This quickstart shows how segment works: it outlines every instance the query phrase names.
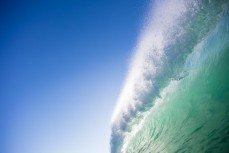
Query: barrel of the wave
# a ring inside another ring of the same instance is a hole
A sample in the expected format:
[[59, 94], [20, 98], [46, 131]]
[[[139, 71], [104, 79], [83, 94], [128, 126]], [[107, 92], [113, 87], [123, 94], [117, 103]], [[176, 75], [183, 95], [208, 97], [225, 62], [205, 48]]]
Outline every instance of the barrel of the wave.
[[122, 127], [114, 128], [111, 152], [116, 153], [174, 153], [181, 152], [200, 153], [204, 152], [225, 153], [229, 153], [229, 8], [229, 0], [204, 0], [202, 1], [196, 1], [198, 6], [195, 8], [190, 7], [184, 17], [186, 22], [181, 24], [183, 32], [179, 35], [175, 35], [173, 40], [167, 41], [165, 56], [167, 66], [162, 67], [164, 75], [158, 75], [162, 78], [155, 77], [154, 82], [159, 87], [156, 94], [151, 91], [144, 100], [152, 99], [151, 105], [143, 100], [142, 105], [138, 111], [133, 113], [134, 118], [129, 121]]
[[227, 13], [212, 32], [207, 35], [204, 40], [198, 44], [193, 52], [186, 61], [188, 75], [181, 79], [176, 80], [172, 80], [170, 84], [162, 97], [158, 99], [158, 103], [161, 103], [159, 107], [152, 109], [152, 111], [145, 122], [144, 125], [130, 142], [126, 150], [127, 153], [136, 152], [148, 153], [161, 152], [173, 153], [178, 152], [184, 152], [199, 153], [206, 152], [225, 153], [229, 152], [229, 16]]

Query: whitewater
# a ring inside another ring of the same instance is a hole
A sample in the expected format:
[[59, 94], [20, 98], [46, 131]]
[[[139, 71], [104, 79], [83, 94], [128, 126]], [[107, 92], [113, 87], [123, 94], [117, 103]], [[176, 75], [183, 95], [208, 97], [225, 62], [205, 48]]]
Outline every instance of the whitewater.
[[112, 117], [112, 124], [110, 146], [111, 153], [165, 153], [192, 152], [190, 153], [209, 152], [224, 153], [229, 152], [229, 0], [156, 0], [149, 3], [151, 7], [146, 17], [145, 25], [138, 40], [125, 82]]

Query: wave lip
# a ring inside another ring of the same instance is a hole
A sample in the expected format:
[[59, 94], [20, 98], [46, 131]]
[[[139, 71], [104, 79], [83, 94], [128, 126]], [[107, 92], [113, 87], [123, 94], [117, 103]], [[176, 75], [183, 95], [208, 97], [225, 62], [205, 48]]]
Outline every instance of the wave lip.
[[[165, 33], [169, 31], [170, 26], [175, 26], [175, 20], [184, 12], [185, 8], [184, 4], [176, 2], [178, 5], [174, 5], [174, 9], [170, 8], [169, 15], [161, 13], [161, 10], [167, 9], [168, 6], [163, 3], [159, 3], [155, 4], [166, 8], [158, 10], [157, 14], [152, 14], [150, 18], [153, 18], [154, 20], [148, 23], [149, 25], [145, 30], [140, 39], [137, 47], [136, 48], [136, 53], [133, 58], [133, 61], [131, 65], [125, 85], [123, 89], [119, 98], [118, 103], [112, 117], [112, 123], [115, 124], [121, 121], [117, 121], [123, 116], [127, 116], [128, 113], [135, 110], [138, 104], [143, 102], [139, 100], [148, 92], [150, 88], [152, 88], [155, 81], [154, 79], [157, 79], [158, 72], [162, 70], [165, 58], [164, 48], [167, 47], [163, 44], [166, 44], [166, 35]], [[157, 18], [158, 15], [161, 18]], [[172, 1], [169, 2], [172, 3]], [[154, 8], [160, 8], [159, 7]]]
[[[168, 84], [172, 80], [179, 80], [188, 75], [188, 72], [184, 71], [183, 67], [187, 57], [193, 50], [196, 44], [201, 41], [206, 34], [214, 28], [217, 22], [223, 14], [227, 1], [214, 1], [206, 3], [198, 1], [189, 2], [185, 0], [167, 0], [163, 1], [156, 1], [153, 6], [152, 10], [149, 14], [148, 18], [147, 25], [140, 38], [137, 45], [135, 54], [126, 80], [122, 91], [118, 100], [118, 103], [113, 114], [112, 119], [111, 153], [125, 152], [126, 147], [131, 138], [132, 138], [144, 122], [144, 118], [147, 116], [147, 112], [154, 106], [154, 102], [156, 99], [161, 97], [161, 92]], [[210, 10], [211, 6], [215, 9]]]

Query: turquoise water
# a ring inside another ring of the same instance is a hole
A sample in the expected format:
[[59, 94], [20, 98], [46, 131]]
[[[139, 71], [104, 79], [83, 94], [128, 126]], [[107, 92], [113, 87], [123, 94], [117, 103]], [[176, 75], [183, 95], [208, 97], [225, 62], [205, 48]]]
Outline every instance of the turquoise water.
[[[135, 109], [129, 108], [130, 113], [121, 113], [117, 120], [113, 123], [111, 141], [111, 153], [176, 153], [181, 152], [200, 153], [204, 152], [225, 153], [229, 152], [229, 21], [228, 0], [206, 1], [196, 1], [196, 6], [192, 7], [194, 3], [187, 4], [188, 9], [181, 17], [178, 23], [178, 28], [171, 29], [173, 40], [164, 46], [164, 57], [159, 59], [164, 61], [159, 71], [151, 76], [150, 81], [155, 82], [143, 96], [137, 97], [141, 103], [136, 104]], [[178, 35], [179, 30], [183, 30], [182, 34]], [[147, 74], [147, 79], [150, 75], [151, 74]]]

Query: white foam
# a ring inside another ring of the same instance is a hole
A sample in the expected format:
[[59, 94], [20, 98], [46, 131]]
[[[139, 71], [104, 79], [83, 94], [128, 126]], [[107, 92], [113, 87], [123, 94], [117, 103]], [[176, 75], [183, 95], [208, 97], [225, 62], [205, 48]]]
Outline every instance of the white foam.
[[119, 124], [120, 120], [121, 120], [123, 115], [129, 115], [129, 110], [136, 111], [136, 106], [142, 103], [140, 99], [141, 95], [147, 93], [149, 89], [151, 89], [155, 83], [153, 79], [147, 79], [147, 76], [153, 77], [160, 69], [163, 64], [164, 52], [164, 47], [167, 41], [168, 36], [167, 34], [172, 27], [176, 25], [176, 20], [184, 13], [186, 9], [185, 4], [185, 0], [167, 0], [163, 1], [156, 1], [151, 9], [149, 14], [147, 18], [146, 26], [141, 35], [136, 47], [133, 57], [125, 83], [118, 100], [117, 105], [114, 111], [112, 118], [112, 125]]

